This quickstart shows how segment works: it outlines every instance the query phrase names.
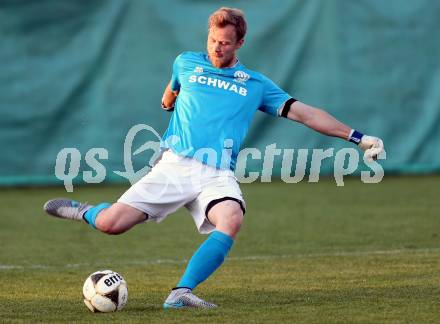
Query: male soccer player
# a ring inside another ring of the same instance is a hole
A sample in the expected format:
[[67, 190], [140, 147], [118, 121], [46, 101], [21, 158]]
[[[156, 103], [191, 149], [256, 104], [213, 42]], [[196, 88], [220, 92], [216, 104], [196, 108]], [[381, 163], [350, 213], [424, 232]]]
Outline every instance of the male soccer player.
[[205, 280], [222, 264], [232, 245], [242, 223], [245, 210], [245, 203], [233, 172], [239, 150], [255, 112], [259, 110], [274, 116], [284, 117], [303, 124], [323, 134], [341, 138], [358, 144], [369, 158], [374, 158], [383, 151], [382, 141], [378, 138], [364, 135], [340, 122], [323, 110], [309, 106], [291, 97], [264, 75], [246, 68], [237, 58], [237, 50], [243, 45], [246, 32], [246, 23], [242, 10], [221, 7], [210, 16], [207, 44], [207, 53], [185, 52], [179, 55], [174, 62], [171, 80], [163, 93], [162, 107], [173, 112], [168, 128], [161, 142], [162, 156], [149, 173], [125, 192], [115, 204], [102, 203], [94, 206], [66, 199], [54, 199], [47, 202], [44, 207], [45, 211], [53, 216], [87, 222], [91, 227], [108, 234], [119, 234], [146, 220], [160, 221], [183, 205], [190, 211], [200, 233], [211, 233], [191, 258], [183, 275], [164, 303], [164, 308], [200, 307], [209, 309], [216, 306], [197, 297], [191, 291]]

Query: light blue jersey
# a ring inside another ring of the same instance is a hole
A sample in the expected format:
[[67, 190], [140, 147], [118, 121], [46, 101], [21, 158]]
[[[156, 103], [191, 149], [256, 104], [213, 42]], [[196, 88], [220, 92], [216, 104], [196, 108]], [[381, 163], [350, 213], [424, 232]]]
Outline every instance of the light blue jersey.
[[244, 139], [255, 112], [259, 110], [278, 117], [278, 110], [290, 96], [262, 74], [249, 70], [239, 62], [235, 66], [228, 68], [217, 68], [212, 65], [206, 53], [198, 52], [184, 52], [177, 57], [173, 65], [173, 72], [171, 82], [171, 90], [179, 92], [168, 128], [162, 139], [161, 145], [162, 149], [170, 149], [177, 154], [193, 158], [219, 169], [229, 169], [234, 170], [240, 147]]

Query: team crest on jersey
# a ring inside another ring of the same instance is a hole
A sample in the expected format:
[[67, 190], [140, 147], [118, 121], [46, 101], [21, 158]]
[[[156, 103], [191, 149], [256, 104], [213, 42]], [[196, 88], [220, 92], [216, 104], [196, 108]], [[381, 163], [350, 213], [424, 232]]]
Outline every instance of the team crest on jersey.
[[194, 70], [195, 73], [203, 73], [203, 71], [204, 71], [202, 67], [198, 66], [196, 66]]
[[243, 84], [250, 79], [250, 75], [242, 71], [236, 71], [234, 74], [235, 81], [239, 83]]

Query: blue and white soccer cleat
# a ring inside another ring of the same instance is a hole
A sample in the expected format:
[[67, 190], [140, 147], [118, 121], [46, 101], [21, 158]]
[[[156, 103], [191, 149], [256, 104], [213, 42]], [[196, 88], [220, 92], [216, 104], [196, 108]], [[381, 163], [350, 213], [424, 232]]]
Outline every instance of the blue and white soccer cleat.
[[170, 294], [163, 305], [163, 308], [166, 309], [195, 308], [216, 308], [217, 305], [207, 302], [194, 295], [191, 290], [192, 289], [186, 288], [179, 288], [172, 290]]
[[83, 221], [83, 217], [84, 213], [88, 210], [94, 206], [85, 204], [72, 200], [63, 198], [59, 198], [50, 200], [45, 203], [43, 208], [45, 212], [53, 216], [61, 218], [75, 220], [79, 221]]

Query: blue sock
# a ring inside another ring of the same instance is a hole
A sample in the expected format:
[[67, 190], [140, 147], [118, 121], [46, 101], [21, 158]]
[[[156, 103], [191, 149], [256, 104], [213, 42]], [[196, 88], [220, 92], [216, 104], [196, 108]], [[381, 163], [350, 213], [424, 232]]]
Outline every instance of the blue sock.
[[233, 239], [228, 235], [219, 231], [214, 231], [205, 241], [193, 255], [188, 264], [184, 274], [176, 287], [185, 287], [193, 289], [200, 283], [207, 279], [223, 262], [233, 243]]
[[91, 208], [83, 215], [83, 219], [91, 226], [95, 229], [96, 229], [96, 219], [99, 213], [100, 212], [104, 209], [105, 209], [111, 206], [111, 204], [107, 203], [102, 203], [100, 204], [95, 206]]

